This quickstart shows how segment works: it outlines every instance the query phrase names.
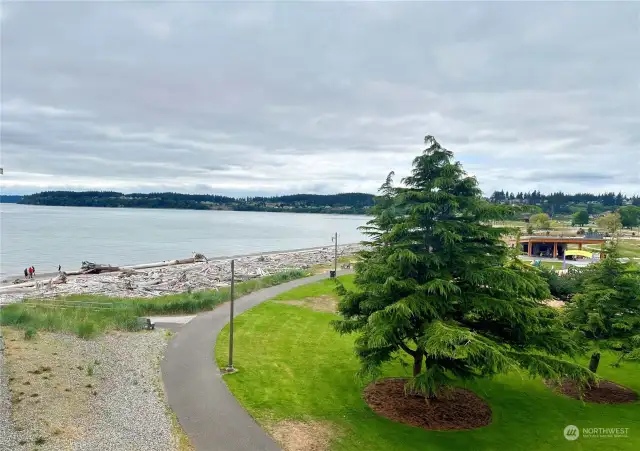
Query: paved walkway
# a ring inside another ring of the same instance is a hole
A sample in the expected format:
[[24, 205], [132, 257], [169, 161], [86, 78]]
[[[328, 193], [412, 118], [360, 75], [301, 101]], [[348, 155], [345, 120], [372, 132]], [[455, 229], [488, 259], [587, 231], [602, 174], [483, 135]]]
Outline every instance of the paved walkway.
[[[214, 350], [217, 335], [228, 322], [230, 304], [226, 303], [212, 311], [200, 314], [181, 328], [169, 344], [161, 366], [166, 393], [170, 406], [176, 414], [181, 425], [197, 451], [276, 451], [281, 449], [238, 403], [233, 395], [229, 392], [215, 363]], [[262, 302], [290, 289], [327, 278], [327, 273], [290, 282], [258, 291], [235, 300], [234, 310], [237, 315]]]

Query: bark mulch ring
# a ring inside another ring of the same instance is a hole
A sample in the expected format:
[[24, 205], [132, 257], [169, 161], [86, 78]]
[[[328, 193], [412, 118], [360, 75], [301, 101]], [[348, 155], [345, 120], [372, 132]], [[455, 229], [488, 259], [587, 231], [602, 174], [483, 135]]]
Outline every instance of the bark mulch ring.
[[580, 388], [572, 381], [566, 381], [561, 384], [554, 383], [549, 381], [545, 381], [545, 385], [566, 396], [576, 399], [594, 403], [607, 404], [621, 404], [634, 402], [638, 400], [638, 394], [630, 389], [606, 380], [602, 380], [599, 384], [590, 387], [586, 387], [582, 393], [582, 399], [580, 396]]
[[492, 413], [490, 407], [479, 397], [469, 390], [458, 388], [454, 388], [447, 394], [427, 402], [423, 396], [405, 394], [406, 379], [385, 379], [371, 384], [364, 389], [364, 399], [372, 410], [382, 416], [394, 421], [429, 430], [460, 430], [471, 429], [489, 425], [492, 419]]

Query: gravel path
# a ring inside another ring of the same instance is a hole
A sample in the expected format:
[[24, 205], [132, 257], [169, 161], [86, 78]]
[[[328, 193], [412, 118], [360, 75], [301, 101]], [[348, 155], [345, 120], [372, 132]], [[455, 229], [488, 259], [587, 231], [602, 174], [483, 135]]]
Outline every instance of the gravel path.
[[83, 340], [74, 336], [40, 332], [32, 341], [24, 341], [20, 333], [14, 331], [6, 347], [10, 354], [8, 368], [13, 380], [9, 385], [14, 399], [14, 425], [19, 429], [18, 436], [21, 446], [7, 447], [0, 441], [0, 450], [31, 450], [39, 439], [41, 444], [37, 449], [42, 451], [67, 449], [77, 451], [173, 450], [177, 448], [173, 433], [173, 426], [165, 403], [158, 363], [168, 342], [164, 331], [159, 331], [109, 334], [94, 340]]
[[17, 434], [13, 427], [10, 417], [11, 409], [10, 395], [8, 385], [8, 375], [4, 366], [2, 346], [2, 339], [0, 336], [0, 450], [12, 450], [17, 448], [18, 444]]

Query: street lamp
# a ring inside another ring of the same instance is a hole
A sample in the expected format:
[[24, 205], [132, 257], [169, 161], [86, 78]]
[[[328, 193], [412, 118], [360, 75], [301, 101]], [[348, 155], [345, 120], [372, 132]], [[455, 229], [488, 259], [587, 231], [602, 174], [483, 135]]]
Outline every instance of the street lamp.
[[333, 278], [337, 276], [337, 264], [338, 244], [338, 233], [336, 232], [332, 238], [332, 242], [334, 242], [334, 270], [330, 272], [330, 278]]
[[234, 296], [235, 274], [235, 262], [232, 258], [231, 263], [231, 275], [230, 298], [230, 311], [229, 334], [229, 358], [228, 365], [225, 372], [230, 373], [235, 372], [233, 365], [233, 349], [234, 327]]

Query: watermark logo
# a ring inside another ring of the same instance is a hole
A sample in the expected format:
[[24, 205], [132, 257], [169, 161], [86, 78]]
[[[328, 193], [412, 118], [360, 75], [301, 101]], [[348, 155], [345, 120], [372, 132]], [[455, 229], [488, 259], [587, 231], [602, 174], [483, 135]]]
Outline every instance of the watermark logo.
[[564, 429], [563, 434], [566, 440], [572, 441], [577, 440], [580, 436], [584, 439], [593, 438], [629, 438], [629, 428], [614, 428], [610, 427], [606, 428], [598, 427], [589, 427], [580, 429], [574, 425], [567, 425]]
[[579, 438], [580, 432], [577, 426], [573, 425], [569, 425], [564, 428], [564, 435], [565, 439], [571, 441], [575, 440]]

